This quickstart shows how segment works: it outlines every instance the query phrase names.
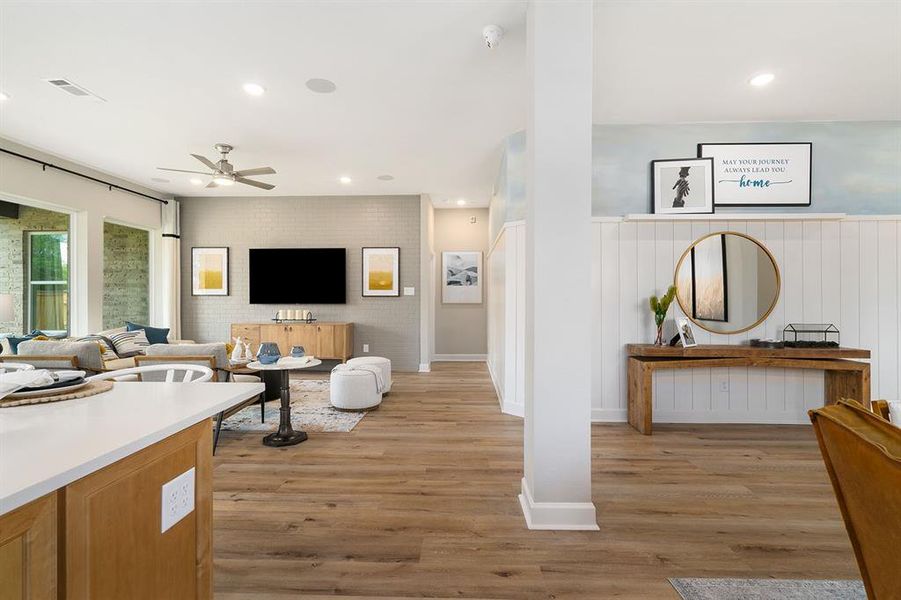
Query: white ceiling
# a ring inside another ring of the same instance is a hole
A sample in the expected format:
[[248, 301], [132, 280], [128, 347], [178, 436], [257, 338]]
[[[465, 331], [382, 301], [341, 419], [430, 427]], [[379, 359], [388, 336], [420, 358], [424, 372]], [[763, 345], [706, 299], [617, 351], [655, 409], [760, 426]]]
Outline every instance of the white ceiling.
[[[300, 195], [429, 193], [440, 207], [465, 197], [471, 205], [486, 205], [494, 182], [503, 137], [526, 126], [525, 3], [517, 1], [467, 2], [372, 1], [360, 2], [179, 2], [5, 2], [0, 5], [0, 89], [12, 97], [0, 107], [0, 135], [175, 195]], [[806, 2], [606, 1], [596, 3], [594, 122], [635, 123], [724, 121], [901, 119], [901, 2]], [[200, 165], [187, 155], [194, 152], [213, 158], [216, 141], [236, 145], [232, 160], [238, 169], [271, 165], [279, 174], [258, 178], [278, 185], [271, 193], [245, 186], [207, 191], [189, 184], [187, 176], [157, 172], [155, 166], [193, 169]], [[104, 103], [72, 98], [41, 80], [65, 76], [108, 100]], [[495, 22], [508, 31], [499, 48], [490, 52], [482, 46], [481, 28]], [[308, 78], [328, 78], [338, 85], [334, 95], [313, 94], [303, 85]], [[758, 71], [773, 71], [778, 79], [766, 89], [751, 89], [746, 80]], [[249, 80], [264, 85], [268, 92], [260, 98], [248, 97], [240, 87]], [[337, 182], [342, 174], [354, 178], [350, 186]], [[393, 174], [395, 181], [377, 181], [381, 174]], [[172, 180], [167, 185], [150, 181], [161, 176]]]

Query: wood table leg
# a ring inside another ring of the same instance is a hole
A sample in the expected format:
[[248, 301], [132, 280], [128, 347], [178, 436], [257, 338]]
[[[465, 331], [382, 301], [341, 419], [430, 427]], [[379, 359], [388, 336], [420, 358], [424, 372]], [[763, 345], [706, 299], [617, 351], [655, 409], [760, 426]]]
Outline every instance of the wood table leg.
[[866, 407], [869, 407], [870, 399], [870, 365], [866, 363], [861, 363], [861, 370], [825, 370], [825, 405], [834, 405], [840, 398], [847, 398], [856, 400]]
[[652, 375], [653, 371], [649, 364], [636, 358], [630, 357], [628, 361], [628, 419], [631, 426], [641, 433], [647, 435], [652, 435], [652, 400], [653, 384]]

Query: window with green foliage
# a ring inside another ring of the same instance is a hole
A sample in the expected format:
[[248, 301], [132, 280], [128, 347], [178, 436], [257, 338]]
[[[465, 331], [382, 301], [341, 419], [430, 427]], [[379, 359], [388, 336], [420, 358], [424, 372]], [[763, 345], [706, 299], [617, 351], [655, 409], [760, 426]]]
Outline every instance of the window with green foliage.
[[27, 317], [28, 329], [57, 333], [68, 333], [69, 301], [69, 266], [68, 233], [57, 231], [29, 231], [26, 238], [27, 278]]

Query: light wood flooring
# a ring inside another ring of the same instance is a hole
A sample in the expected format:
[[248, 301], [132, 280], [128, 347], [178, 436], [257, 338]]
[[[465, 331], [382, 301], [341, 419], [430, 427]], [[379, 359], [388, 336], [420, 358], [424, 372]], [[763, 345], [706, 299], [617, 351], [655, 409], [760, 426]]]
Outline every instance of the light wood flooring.
[[811, 428], [804, 426], [656, 426], [653, 437], [642, 436], [623, 423], [593, 426], [593, 496], [598, 510], [599, 532], [527, 531], [517, 500], [522, 472], [522, 420], [502, 414], [484, 364], [438, 363], [431, 374], [395, 374], [394, 389], [379, 409], [367, 415], [352, 433], [311, 434], [307, 443], [279, 450], [260, 445], [260, 435], [223, 433], [214, 465], [214, 577], [217, 600], [342, 596], [356, 598], [678, 598], [667, 577], [817, 578], [860, 578]]

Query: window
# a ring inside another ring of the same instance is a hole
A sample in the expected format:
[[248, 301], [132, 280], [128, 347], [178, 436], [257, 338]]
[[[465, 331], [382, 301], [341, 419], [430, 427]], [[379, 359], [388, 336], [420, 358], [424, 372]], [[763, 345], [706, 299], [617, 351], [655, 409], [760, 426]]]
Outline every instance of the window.
[[28, 330], [36, 329], [50, 333], [63, 334], [68, 332], [69, 301], [68, 244], [68, 233], [57, 231], [29, 231], [26, 235], [26, 276], [27, 318]]

